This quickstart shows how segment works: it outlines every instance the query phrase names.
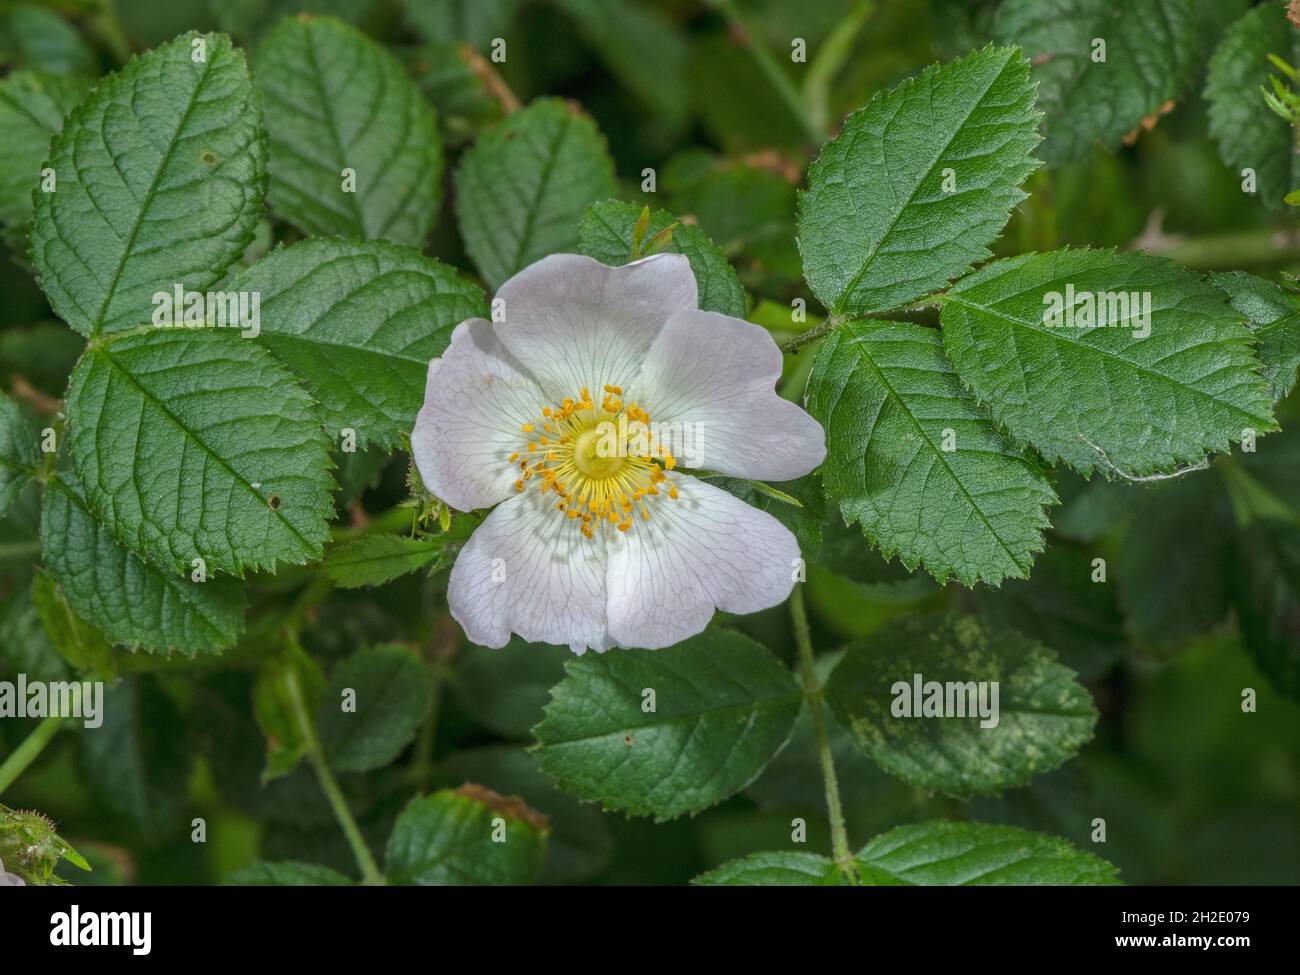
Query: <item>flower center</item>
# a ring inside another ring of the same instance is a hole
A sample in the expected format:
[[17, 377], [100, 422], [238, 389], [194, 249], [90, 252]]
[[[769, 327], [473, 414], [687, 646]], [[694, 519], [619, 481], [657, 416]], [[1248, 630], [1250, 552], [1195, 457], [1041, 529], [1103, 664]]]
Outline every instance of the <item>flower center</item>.
[[516, 491], [523, 492], [531, 481], [536, 481], [542, 493], [555, 495], [555, 509], [577, 525], [585, 537], [592, 538], [597, 527], [606, 526], [625, 532], [631, 528], [637, 513], [644, 520], [651, 518], [650, 502], [665, 496], [674, 500], [679, 496], [676, 487], [666, 482], [665, 470], [672, 470], [677, 462], [669, 450], [656, 439], [649, 415], [634, 402], [624, 403], [622, 388], [606, 384], [603, 400], [598, 406], [584, 387], [577, 398], [566, 398], [559, 406], [542, 408], [540, 417], [520, 427], [529, 439], [521, 450], [511, 453], [507, 461], [519, 469]]

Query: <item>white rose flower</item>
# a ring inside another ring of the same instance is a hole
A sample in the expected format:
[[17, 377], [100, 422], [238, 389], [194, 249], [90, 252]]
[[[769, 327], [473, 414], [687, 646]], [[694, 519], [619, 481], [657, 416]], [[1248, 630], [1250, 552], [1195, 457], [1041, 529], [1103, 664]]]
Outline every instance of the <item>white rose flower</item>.
[[715, 611], [749, 613], [779, 604], [792, 590], [798, 542], [778, 520], [682, 470], [693, 467], [740, 478], [781, 481], [803, 476], [825, 459], [824, 431], [808, 413], [774, 392], [783, 361], [779, 350], [763, 327], [699, 309], [696, 279], [685, 256], [663, 253], [623, 267], [608, 267], [588, 257], [559, 253], [531, 265], [500, 286], [503, 322], [470, 319], [458, 325], [443, 356], [430, 362], [425, 400], [411, 437], [415, 461], [428, 490], [457, 511], [494, 508], [466, 542], [450, 573], [449, 610], [475, 644], [501, 648], [514, 632], [527, 641], [569, 645], [572, 650], [670, 646], [703, 630]]
[[0, 886], [26, 886], [25, 881], [16, 874], [7, 872], [4, 867], [3, 861], [0, 861]]

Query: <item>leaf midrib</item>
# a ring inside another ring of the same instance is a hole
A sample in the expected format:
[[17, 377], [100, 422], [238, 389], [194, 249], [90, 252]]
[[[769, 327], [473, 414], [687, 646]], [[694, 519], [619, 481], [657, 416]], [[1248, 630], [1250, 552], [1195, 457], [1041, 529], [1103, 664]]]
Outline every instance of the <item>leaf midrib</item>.
[[[346, 165], [346, 153], [331, 104], [324, 86], [324, 77], [317, 57], [312, 27], [309, 22], [304, 29], [309, 65], [315, 90], [320, 100], [331, 142], [334, 148], [336, 161], [341, 167]], [[356, 192], [343, 194], [349, 197], [355, 216], [358, 233], [364, 238], [366, 234], [365, 214]]]
[[[1190, 385], [1154, 369], [1134, 362], [1108, 350], [1076, 341], [1062, 330], [1040, 328], [1032, 323], [985, 305], [969, 301], [965, 301], [950, 291], [941, 298], [944, 303], [950, 303], [971, 311], [983, 313], [1074, 349], [1081, 350], [1081, 354], [1092, 353], [1098, 356], [1118, 363], [1140, 374], [1160, 380], [1181, 390], [1196, 394], [1210, 402], [1226, 408], [1244, 418], [1258, 424], [1262, 423], [1266, 429], [1275, 429], [1275, 422], [1271, 417], [1253, 415], [1235, 404], [1219, 398], [1211, 393], [1196, 386]], [[1023, 366], [1018, 355], [1015, 360], [1017, 367], [1023, 375]], [[1261, 383], [1263, 378], [1254, 375]]]
[[258, 491], [218, 453], [193, 431], [161, 400], [139, 382], [132, 372], [114, 360], [108, 353], [106, 345], [93, 345], [88, 347], [88, 353], [101, 357], [110, 368], [122, 376], [142, 397], [150, 402], [171, 421], [187, 440], [197, 445], [205, 455], [213, 460], [230, 475], [232, 479], [275, 516], [278, 521], [296, 537], [308, 553], [317, 550], [314, 544], [292, 523], [287, 519], [281, 509], [273, 508], [266, 504], [266, 498]]
[[[101, 305], [91, 325], [91, 338], [97, 336], [103, 328], [105, 314], [115, 294], [127, 262], [131, 256], [135, 241], [151, 206], [160, 181], [173, 156], [177, 142], [188, 121], [200, 94], [207, 82], [217, 55], [222, 51], [214, 46], [210, 57], [203, 62], [204, 66], [177, 125], [170, 137], [158, 166], [145, 193], [130, 232], [123, 246], [112, 281], [106, 289]], [[133, 92], [136, 79], [132, 78]]]
[[543, 750], [566, 745], [579, 745], [597, 742], [610, 737], [621, 737], [628, 732], [682, 725], [691, 722], [697, 723], [704, 718], [721, 715], [725, 716], [738, 712], [742, 714], [756, 712], [764, 708], [800, 700], [803, 692], [796, 688], [787, 693], [754, 699], [746, 702], [703, 710], [687, 712], [639, 724], [628, 724], [610, 731], [582, 734], [575, 737], [557, 738], [543, 741], [538, 735], [538, 747]]
[[[886, 378], [883, 371], [874, 361], [865, 347], [865, 341], [850, 339], [860, 361], [865, 361], [875, 373], [889, 396], [899, 407], [914, 427], [921, 438], [941, 463], [988, 531], [1018, 570], [1027, 575], [1032, 561], [1027, 565], [1021, 562], [994, 528], [961, 479], [952, 468], [943, 454], [934, 444], [932, 440], [926, 433], [920, 422], [905, 403], [902, 397]], [[1009, 460], [1016, 459], [1009, 455], [1003, 455]]]

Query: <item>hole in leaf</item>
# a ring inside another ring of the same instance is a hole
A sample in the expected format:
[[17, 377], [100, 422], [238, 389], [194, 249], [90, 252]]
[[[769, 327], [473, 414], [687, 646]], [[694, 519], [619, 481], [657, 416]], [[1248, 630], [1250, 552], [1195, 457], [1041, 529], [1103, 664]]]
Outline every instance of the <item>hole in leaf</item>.
[[272, 493], [268, 499], [268, 506], [273, 510], [279, 510], [281, 503], [280, 495]]

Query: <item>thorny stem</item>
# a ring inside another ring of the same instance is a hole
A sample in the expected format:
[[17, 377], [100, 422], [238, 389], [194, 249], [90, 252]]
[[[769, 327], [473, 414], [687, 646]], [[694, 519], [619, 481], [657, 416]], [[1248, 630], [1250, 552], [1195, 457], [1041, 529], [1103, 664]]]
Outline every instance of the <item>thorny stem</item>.
[[293, 715], [306, 746], [306, 755], [329, 802], [355, 858], [362, 875], [362, 882], [367, 885], [384, 885], [386, 881], [372, 855], [348, 806], [345, 798], [326, 760], [296, 674], [290, 674], [287, 679], [288, 699]]
[[811, 637], [801, 584], [796, 584], [790, 602], [795, 641], [798, 647], [804, 692], [810, 708], [824, 783], [825, 794], [830, 822], [834, 860], [845, 879], [856, 886], [858, 880], [857, 866], [850, 850], [840, 795], [821, 700], [822, 689], [815, 675]]
[[807, 105], [792, 81], [757, 35], [747, 26], [733, 0], [712, 0], [713, 5], [722, 13], [735, 29], [744, 35], [747, 47], [757, 66], [784, 102], [791, 113], [804, 129], [814, 145], [820, 145], [828, 135], [814, 123]]
[[520, 109], [521, 103], [500, 74], [491, 63], [482, 57], [471, 44], [465, 43], [459, 48], [458, 53], [460, 57], [483, 84], [487, 91], [499, 104], [504, 114], [509, 115]]
[[33, 386], [24, 376], [18, 373], [13, 373], [11, 381], [11, 395], [26, 402], [39, 414], [47, 416], [54, 416], [62, 411], [62, 403], [56, 398], [49, 396]]
[[35, 760], [64, 724], [63, 716], [49, 716], [44, 718], [0, 766], [0, 795], [12, 784]]
[[783, 353], [792, 353], [809, 343], [819, 340], [829, 333], [843, 321], [842, 317], [831, 315], [818, 325], [786, 341], [780, 347]]

